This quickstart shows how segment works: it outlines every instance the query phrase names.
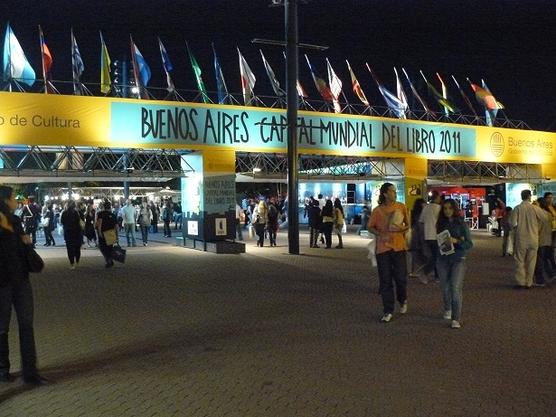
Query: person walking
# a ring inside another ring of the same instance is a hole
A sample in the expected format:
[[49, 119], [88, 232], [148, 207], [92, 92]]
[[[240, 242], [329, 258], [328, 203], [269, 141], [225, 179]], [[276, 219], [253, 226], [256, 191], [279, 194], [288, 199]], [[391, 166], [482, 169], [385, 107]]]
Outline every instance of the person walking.
[[142, 236], [143, 246], [148, 246], [148, 238], [150, 223], [151, 225], [152, 214], [146, 202], [142, 202], [137, 218], [137, 222], [140, 228]]
[[242, 219], [244, 222], [244, 217], [245, 215], [240, 205], [236, 203], [235, 210], [236, 223], [235, 226], [236, 235], [236, 239], [240, 241], [243, 241], [242, 228]]
[[310, 231], [310, 248], [319, 248], [318, 243], [318, 238], [320, 233], [321, 221], [321, 212], [318, 200], [311, 197], [308, 210], [308, 220]]
[[383, 315], [380, 322], [388, 323], [392, 320], [395, 307], [394, 284], [395, 282], [396, 298], [400, 306], [400, 314], [406, 314], [408, 309], [407, 292], [407, 266], [406, 253], [407, 249], [405, 234], [409, 227], [409, 221], [406, 206], [396, 200], [396, 187], [390, 183], [385, 183], [380, 187], [379, 204], [372, 212], [368, 225], [368, 231], [377, 236], [376, 249], [376, 254], [379, 282], [379, 291], [381, 295], [383, 304]]
[[440, 280], [444, 310], [443, 318], [447, 320], [451, 320], [451, 328], [461, 328], [462, 294], [463, 284], [466, 268], [466, 253], [473, 245], [469, 229], [467, 225], [460, 215], [456, 201], [452, 199], [448, 199], [442, 203], [442, 207], [437, 224], [437, 234], [447, 230], [450, 235], [450, 239], [454, 249], [453, 253], [444, 255], [440, 253], [437, 259], [437, 268]]
[[62, 213], [60, 221], [63, 227], [64, 235], [64, 239], [66, 243], [67, 254], [70, 264], [70, 269], [74, 269], [80, 262], [82, 239], [81, 218], [77, 210], [75, 201], [70, 200]]
[[136, 247], [135, 229], [136, 219], [136, 210], [132, 203], [130, 199], [128, 199], [125, 206], [122, 211], [123, 223], [124, 228], [128, 247], [132, 246]]
[[545, 192], [544, 196], [549, 213], [551, 218], [552, 238], [551, 250], [549, 259], [551, 264], [552, 270], [556, 271], [556, 261], [554, 255], [554, 249], [556, 246], [556, 207], [554, 206], [553, 195], [551, 192]]
[[46, 205], [46, 210], [42, 218], [43, 219], [42, 223], [46, 241], [44, 246], [56, 246], [56, 244], [52, 232], [54, 231], [55, 223], [55, 219], [52, 202]]
[[278, 223], [279, 211], [276, 206], [272, 199], [268, 206], [268, 215], [267, 228], [270, 244], [270, 246], [276, 246], [276, 240], [278, 228]]
[[149, 207], [152, 214], [151, 225], [151, 232], [154, 233], [158, 233], [158, 231], [159, 211], [158, 206], [153, 202], [151, 202]]
[[97, 239], [95, 229], [95, 216], [96, 214], [95, 209], [92, 203], [88, 203], [85, 214], [85, 220], [84, 235], [87, 241], [88, 247], [92, 247], [91, 242], [93, 242], [95, 247], [97, 247]]
[[170, 200], [166, 201], [162, 210], [161, 216], [164, 224], [164, 237], [171, 237], [171, 230], [170, 223], [173, 217], [173, 206]]
[[253, 211], [253, 221], [252, 223], [255, 228], [255, 231], [258, 237], [257, 246], [262, 248], [264, 245], [264, 238], [266, 225], [268, 221], [268, 209], [265, 201], [261, 200], [255, 207]]
[[[503, 233], [502, 252], [502, 257], [505, 257], [508, 253], [509, 249], [513, 255], [513, 241], [514, 240], [510, 241], [510, 233], [512, 233], [511, 220], [510, 222], [511, 217], [512, 207], [506, 206], [505, 210], [505, 214], [502, 218], [500, 222]], [[510, 250], [509, 246], [510, 242], [512, 244], [512, 248]]]
[[539, 233], [539, 247], [537, 253], [537, 259], [535, 269], [535, 279], [532, 286], [545, 287], [547, 279], [552, 282], [552, 277], [555, 271], [552, 266], [551, 260], [552, 256], [552, 218], [547, 199], [542, 197], [537, 200], [539, 206], [542, 210], [543, 214], [543, 219], [540, 224]]
[[426, 205], [426, 201], [422, 197], [415, 200], [410, 217], [411, 225], [411, 235], [409, 243], [410, 270], [409, 277], [412, 278], [418, 278], [425, 283], [427, 282], [426, 278], [421, 276], [421, 272], [426, 265], [427, 259], [423, 251], [424, 247], [424, 234], [422, 225], [419, 221], [423, 209]]
[[321, 210], [321, 219], [322, 217], [321, 231], [324, 236], [325, 244], [326, 244], [325, 249], [330, 249], [332, 244], [332, 233], [334, 225], [334, 209], [333, 204], [331, 200], [327, 200], [324, 206]]
[[96, 227], [98, 235], [99, 248], [105, 259], [106, 264], [105, 267], [110, 268], [114, 265], [113, 258], [113, 245], [117, 243], [118, 227], [116, 216], [111, 212], [111, 202], [107, 200], [102, 204], [102, 209], [97, 216]]
[[338, 249], [343, 249], [343, 244], [342, 233], [345, 222], [344, 211], [340, 199], [336, 198], [334, 201], [334, 230], [338, 238], [339, 244], [335, 247]]
[[515, 264], [514, 278], [516, 282], [515, 289], [528, 289], [532, 287], [539, 243], [539, 236], [541, 223], [544, 219], [544, 214], [541, 209], [531, 203], [531, 191], [527, 189], [521, 192], [522, 203], [518, 205], [512, 210], [511, 223], [514, 232], [515, 242], [514, 256]]
[[9, 347], [9, 335], [12, 307], [15, 311], [19, 330], [22, 373], [24, 383], [32, 385], [42, 385], [49, 382], [39, 374], [37, 368], [37, 356], [35, 342], [33, 320], [34, 312], [32, 287], [29, 278], [29, 272], [25, 254], [27, 249], [32, 243], [29, 237], [23, 230], [20, 218], [13, 214], [17, 206], [13, 189], [6, 186], [0, 186], [0, 271], [3, 271], [0, 275], [0, 382], [14, 382], [14, 377], [10, 372]]
[[426, 252], [427, 260], [424, 270], [425, 274], [428, 278], [424, 277], [422, 281], [423, 283], [427, 283], [429, 278], [438, 281], [438, 275], [436, 269], [436, 260], [439, 253], [437, 240], [436, 225], [441, 208], [440, 204], [441, 200], [440, 194], [436, 190], [431, 192], [430, 201], [423, 209], [420, 216], [419, 221], [422, 225], [425, 242], [424, 248]]

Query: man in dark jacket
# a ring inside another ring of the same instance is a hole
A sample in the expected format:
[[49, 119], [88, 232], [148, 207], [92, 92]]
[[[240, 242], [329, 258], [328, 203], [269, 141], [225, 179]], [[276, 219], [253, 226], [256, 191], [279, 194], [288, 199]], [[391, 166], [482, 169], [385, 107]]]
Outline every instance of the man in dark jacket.
[[322, 221], [321, 216], [321, 211], [319, 205], [319, 201], [311, 198], [307, 212], [310, 230], [310, 248], [320, 248], [317, 244], [318, 237], [320, 232], [320, 225]]

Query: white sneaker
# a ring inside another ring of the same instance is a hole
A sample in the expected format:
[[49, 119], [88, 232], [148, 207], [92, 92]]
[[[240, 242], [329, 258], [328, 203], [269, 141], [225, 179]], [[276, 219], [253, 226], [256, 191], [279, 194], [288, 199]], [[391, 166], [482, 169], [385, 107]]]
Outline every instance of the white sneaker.
[[408, 304], [406, 300], [400, 307], [400, 314], [406, 314], [408, 310]]
[[75, 270], [75, 266], [73, 263], [70, 267], [70, 270]]
[[451, 324], [451, 328], [453, 329], [457, 329], [461, 328], [461, 326], [460, 322], [456, 320], [452, 320]]
[[394, 316], [390, 313], [385, 313], [380, 320], [382, 322], [386, 323], [390, 322], [393, 317]]
[[444, 312], [443, 317], [446, 320], [451, 320], [452, 316], [452, 311], [450, 310], [448, 310]]

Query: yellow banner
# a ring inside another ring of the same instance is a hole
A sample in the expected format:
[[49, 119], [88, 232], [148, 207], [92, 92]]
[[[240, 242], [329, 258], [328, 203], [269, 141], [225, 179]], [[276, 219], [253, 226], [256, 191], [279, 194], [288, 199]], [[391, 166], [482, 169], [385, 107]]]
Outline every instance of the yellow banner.
[[[286, 153], [285, 110], [250, 107], [81, 96], [0, 92], [0, 145], [58, 145], [130, 148], [166, 148]], [[442, 159], [537, 164], [556, 163], [556, 133], [524, 130], [362, 116], [301, 111], [298, 120], [299, 153], [399, 158]]]

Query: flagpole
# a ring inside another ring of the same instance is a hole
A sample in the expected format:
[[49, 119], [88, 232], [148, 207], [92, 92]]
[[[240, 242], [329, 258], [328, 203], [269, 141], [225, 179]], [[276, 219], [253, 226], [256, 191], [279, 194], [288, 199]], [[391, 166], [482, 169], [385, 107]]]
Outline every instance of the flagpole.
[[289, 254], [299, 255], [299, 223], [298, 200], [298, 173], [299, 165], [297, 145], [297, 129], [298, 101], [296, 85], [298, 73], [298, 25], [297, 0], [285, 0], [286, 63], [287, 75], [286, 80], [287, 102], [287, 145], [288, 167], [288, 236]]

